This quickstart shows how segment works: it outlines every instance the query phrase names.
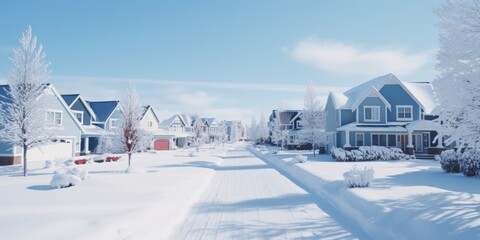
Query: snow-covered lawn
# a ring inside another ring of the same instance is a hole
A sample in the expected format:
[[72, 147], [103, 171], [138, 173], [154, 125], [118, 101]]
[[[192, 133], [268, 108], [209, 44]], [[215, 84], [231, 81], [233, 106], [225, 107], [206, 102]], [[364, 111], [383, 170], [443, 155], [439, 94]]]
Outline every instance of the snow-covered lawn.
[[202, 149], [199, 157], [188, 157], [190, 150], [183, 150], [133, 154], [132, 166], [147, 172], [138, 174], [125, 173], [127, 162], [125, 156], [118, 162], [92, 163], [80, 166], [89, 170], [89, 178], [74, 187], [59, 189], [54, 189], [49, 185], [55, 168], [43, 169], [44, 162], [30, 163], [30, 176], [26, 177], [21, 176], [22, 166], [10, 166], [0, 167], [0, 239], [159, 239], [166, 238], [174, 227], [183, 219], [189, 208], [196, 200], [207, 186], [214, 173], [213, 168], [199, 167], [194, 162], [201, 162], [216, 165], [222, 161], [224, 150]]
[[[336, 162], [328, 155], [318, 155], [314, 158], [308, 151], [281, 151], [276, 154], [271, 154], [265, 151], [256, 151], [259, 156], [300, 181], [314, 192], [325, 197], [330, 203], [347, 217], [361, 226], [367, 232], [373, 233], [381, 238], [412, 239], [480, 239], [480, 178], [466, 178], [461, 174], [447, 174], [442, 171], [438, 162], [427, 160], [407, 160], [364, 162]], [[342, 175], [356, 165], [361, 169], [365, 166], [372, 167], [375, 173], [374, 179], [370, 187], [358, 189], [349, 189], [346, 185]], [[292, 161], [297, 154], [307, 155], [309, 160], [305, 163], [292, 164]]]

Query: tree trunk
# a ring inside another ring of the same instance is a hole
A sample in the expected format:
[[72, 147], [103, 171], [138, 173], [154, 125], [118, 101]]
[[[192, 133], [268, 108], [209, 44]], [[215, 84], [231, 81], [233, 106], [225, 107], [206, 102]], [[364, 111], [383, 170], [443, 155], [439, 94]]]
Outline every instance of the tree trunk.
[[315, 159], [315, 141], [313, 141], [312, 143], [313, 155]]
[[24, 176], [25, 178], [28, 174], [27, 173], [27, 147], [24, 143], [23, 148], [23, 161], [24, 165], [23, 163], [24, 167]]
[[128, 165], [129, 169], [131, 165], [131, 157], [132, 153], [130, 151], [128, 154]]

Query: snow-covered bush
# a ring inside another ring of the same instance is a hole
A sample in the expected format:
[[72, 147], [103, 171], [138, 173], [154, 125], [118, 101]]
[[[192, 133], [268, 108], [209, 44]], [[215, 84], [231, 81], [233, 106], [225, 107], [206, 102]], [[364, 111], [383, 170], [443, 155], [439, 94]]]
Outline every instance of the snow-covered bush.
[[480, 150], [476, 149], [466, 150], [462, 155], [462, 159], [458, 162], [460, 162], [460, 171], [466, 176], [480, 176]]
[[445, 172], [450, 173], [459, 173], [460, 171], [460, 165], [459, 161], [461, 158], [462, 154], [455, 151], [456, 150], [450, 149], [452, 150], [446, 150], [441, 153], [440, 157], [440, 161], [441, 167]]
[[78, 184], [84, 180], [88, 177], [88, 170], [86, 169], [81, 169], [76, 167], [70, 168], [63, 167], [56, 170], [55, 170], [54, 174], [50, 183], [51, 186], [55, 188], [64, 188], [74, 186]]
[[298, 155], [297, 154], [293, 160], [294, 163], [303, 163], [307, 162], [307, 156], [306, 156], [299, 154]]
[[346, 183], [349, 188], [366, 187], [368, 187], [373, 179], [374, 175], [374, 171], [373, 168], [369, 167], [365, 167], [362, 169], [358, 169], [356, 165], [349, 171], [344, 173], [343, 176]]
[[378, 146], [363, 146], [356, 150], [347, 151], [340, 148], [333, 148], [331, 151], [332, 157], [337, 161], [372, 161], [387, 160], [391, 160], [410, 159], [411, 156], [404, 154], [401, 149], [397, 148], [389, 148]]

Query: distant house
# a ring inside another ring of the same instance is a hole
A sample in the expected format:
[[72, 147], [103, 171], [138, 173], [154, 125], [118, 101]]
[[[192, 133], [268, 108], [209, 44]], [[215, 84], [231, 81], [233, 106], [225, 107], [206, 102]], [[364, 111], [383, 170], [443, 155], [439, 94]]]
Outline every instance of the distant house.
[[[301, 131], [302, 129], [301, 120], [302, 110], [282, 110], [284, 111], [273, 110], [269, 118], [268, 126], [270, 131], [270, 136], [272, 136], [272, 132], [274, 124], [276, 118], [280, 118], [281, 125], [282, 129], [287, 131], [288, 135], [287, 139], [283, 144], [289, 149], [310, 149], [310, 145], [302, 139]], [[270, 138], [270, 142], [277, 145], [281, 145], [281, 142], [275, 143]]]
[[384, 76], [378, 77], [342, 93], [330, 93], [326, 104], [327, 120], [326, 131], [331, 134], [330, 139], [331, 145], [348, 149], [364, 146], [376, 146], [397, 147], [410, 154], [414, 153], [421, 154], [435, 153], [443, 147], [443, 138], [439, 137], [437, 142], [432, 142], [437, 135], [438, 126], [431, 121], [436, 118], [434, 110], [437, 106], [433, 89], [429, 82], [401, 82], [392, 73]]
[[78, 122], [82, 125], [83, 130], [81, 137], [81, 142], [80, 151], [82, 155], [90, 154], [91, 152], [95, 152], [97, 146], [99, 141], [100, 137], [106, 134], [106, 131], [101, 127], [94, 125], [97, 117], [95, 113], [88, 103], [82, 98], [80, 94], [65, 94], [61, 95]]
[[227, 128], [227, 131], [228, 141], [245, 141], [246, 139], [246, 130], [241, 121], [236, 120], [232, 120], [230, 121], [225, 121], [225, 124]]
[[219, 140], [220, 134], [219, 126], [217, 121], [216, 118], [202, 118], [202, 120], [204, 123], [206, 127], [206, 131], [208, 136], [208, 141], [211, 142], [215, 142]]
[[184, 148], [187, 144], [187, 139], [189, 135], [190, 137], [190, 132], [187, 130], [191, 130], [190, 129], [185, 122], [184, 118], [179, 114], [174, 114], [174, 115], [160, 123], [160, 129], [164, 130], [166, 132], [171, 136], [172, 146], [173, 147]]
[[[74, 115], [70, 112], [69, 107], [54, 87], [52, 84], [47, 84], [45, 93], [47, 109], [45, 115], [47, 120], [52, 122], [51, 131], [53, 135], [52, 141], [46, 145], [30, 149], [28, 153], [30, 161], [55, 160], [57, 159], [64, 160], [73, 156], [80, 154], [80, 149], [81, 135], [84, 133], [81, 125]], [[0, 142], [0, 165], [7, 165], [18, 164], [22, 162], [22, 151], [21, 147], [12, 145], [4, 142]], [[0, 101], [11, 101], [8, 93], [10, 89], [8, 85], [0, 85]]]

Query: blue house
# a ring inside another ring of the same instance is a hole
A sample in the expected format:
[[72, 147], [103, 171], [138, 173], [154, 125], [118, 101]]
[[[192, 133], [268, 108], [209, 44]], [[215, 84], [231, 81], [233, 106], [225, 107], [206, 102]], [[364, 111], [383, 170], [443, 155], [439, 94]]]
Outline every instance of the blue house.
[[[119, 120], [121, 117], [121, 113], [119, 105], [119, 101], [86, 101], [92, 110], [96, 117], [92, 122], [92, 125], [103, 130], [102, 134], [107, 134], [115, 130], [118, 126]], [[85, 148], [93, 152], [97, 153], [101, 153], [102, 151], [100, 143], [100, 137], [90, 138], [90, 141], [85, 141]]]
[[[53, 85], [47, 83], [44, 95], [46, 107], [45, 117], [47, 121], [51, 121], [49, 129], [52, 135], [51, 142], [39, 147], [29, 149], [28, 154], [29, 161], [60, 160], [64, 160], [76, 155], [80, 155], [80, 135], [84, 133], [82, 127], [70, 110], [69, 107]], [[5, 142], [0, 142], [0, 165], [7, 165], [18, 164], [22, 162], [22, 150], [20, 146], [14, 146]], [[9, 93], [9, 85], [0, 85], [0, 101], [10, 101]]]
[[95, 151], [98, 144], [99, 140], [102, 135], [106, 134], [105, 130], [101, 127], [94, 124], [97, 118], [96, 114], [90, 106], [88, 102], [83, 99], [79, 94], [66, 94], [61, 96], [68, 106], [75, 118], [81, 125], [83, 130], [81, 137], [80, 151], [82, 155], [85, 155]]
[[410, 154], [433, 154], [443, 147], [443, 138], [439, 136], [438, 141], [433, 141], [437, 136], [438, 126], [431, 121], [436, 118], [434, 110], [437, 106], [433, 89], [429, 82], [401, 82], [392, 73], [378, 77], [342, 93], [330, 92], [326, 105], [326, 130], [330, 135], [330, 145], [347, 149], [357, 148], [361, 146], [376, 146], [397, 147]]

